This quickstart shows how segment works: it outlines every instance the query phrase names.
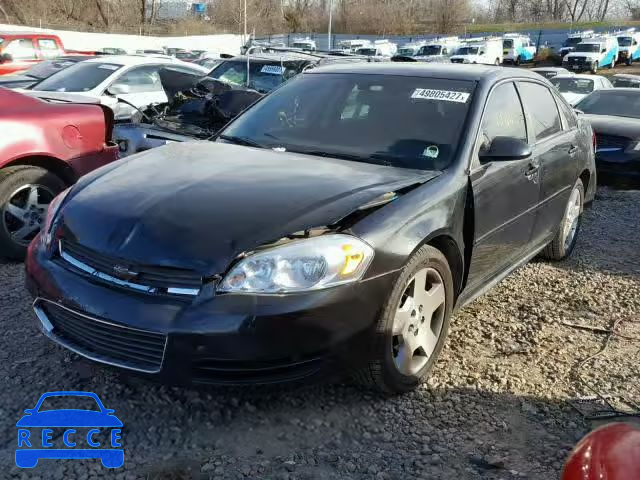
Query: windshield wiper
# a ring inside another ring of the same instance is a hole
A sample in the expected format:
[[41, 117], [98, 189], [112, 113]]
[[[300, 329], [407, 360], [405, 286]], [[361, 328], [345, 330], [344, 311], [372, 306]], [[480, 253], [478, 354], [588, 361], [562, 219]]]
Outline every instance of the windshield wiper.
[[365, 156], [345, 153], [337, 152], [330, 152], [317, 150], [293, 149], [286, 148], [288, 152], [298, 153], [327, 158], [333, 158], [352, 161], [367, 163], [381, 164], [390, 166], [391, 164], [378, 155], [374, 154], [370, 156]]
[[217, 137], [234, 144], [239, 145], [257, 148], [265, 148], [264, 146], [248, 138], [228, 135], [220, 135]]

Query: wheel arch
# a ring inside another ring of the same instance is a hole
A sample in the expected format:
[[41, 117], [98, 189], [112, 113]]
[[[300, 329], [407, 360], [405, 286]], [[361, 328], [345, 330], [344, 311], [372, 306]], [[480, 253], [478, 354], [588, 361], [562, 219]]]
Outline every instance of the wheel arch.
[[46, 155], [30, 155], [15, 159], [2, 166], [2, 168], [17, 166], [32, 166], [42, 168], [54, 174], [58, 177], [69, 187], [77, 181], [77, 176], [72, 167], [66, 162], [55, 157]]

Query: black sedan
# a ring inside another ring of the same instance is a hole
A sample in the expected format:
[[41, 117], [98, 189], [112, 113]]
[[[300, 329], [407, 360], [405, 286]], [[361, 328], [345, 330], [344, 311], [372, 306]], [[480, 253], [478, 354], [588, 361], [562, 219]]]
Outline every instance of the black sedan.
[[0, 76], [0, 87], [12, 89], [23, 88], [28, 88], [58, 72], [59, 71], [77, 63], [96, 56], [78, 55], [68, 55], [37, 63], [27, 70], [19, 74]]
[[598, 90], [586, 97], [576, 105], [576, 109], [584, 113], [583, 117], [591, 124], [596, 135], [596, 163], [598, 171], [604, 181], [610, 182], [637, 183], [640, 179], [640, 88], [616, 88], [612, 89]]
[[86, 176], [51, 204], [43, 233], [31, 244], [26, 265], [27, 281], [41, 329], [50, 339], [90, 359], [149, 375], [163, 381], [234, 384], [303, 381], [351, 372], [361, 382], [392, 393], [411, 390], [426, 378], [443, 346], [453, 311], [475, 298], [537, 254], [558, 261], [570, 254], [576, 242], [584, 203], [593, 200], [596, 184], [592, 131], [541, 76], [521, 70], [495, 67], [387, 63], [322, 67], [297, 77], [250, 108], [223, 130], [216, 141], [173, 144], [129, 157]]

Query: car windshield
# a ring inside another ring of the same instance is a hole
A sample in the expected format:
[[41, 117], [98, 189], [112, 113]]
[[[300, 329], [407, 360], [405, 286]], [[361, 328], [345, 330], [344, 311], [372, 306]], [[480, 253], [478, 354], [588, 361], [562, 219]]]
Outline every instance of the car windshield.
[[77, 63], [78, 62], [66, 59], [57, 59], [55, 60], [49, 60], [38, 63], [23, 73], [26, 75], [41, 80], [47, 78], [56, 73]]
[[262, 100], [235, 121], [222, 132], [221, 138], [262, 147], [414, 169], [439, 170], [447, 168], [455, 157], [476, 82], [467, 81], [386, 75], [334, 74], [312, 74], [298, 77]]
[[[269, 92], [277, 87], [290, 78], [294, 76], [298, 73], [297, 69], [287, 65], [283, 65], [278, 61], [274, 61], [273, 63], [257, 62], [250, 63], [249, 87], [264, 93]], [[224, 61], [217, 66], [210, 72], [208, 76], [225, 82], [237, 85], [246, 85], [247, 79], [247, 64], [246, 60], [239, 60], [237, 61]]]
[[359, 48], [356, 52], [357, 54], [367, 56], [375, 56], [377, 52], [378, 51], [374, 48]]
[[38, 412], [69, 409], [95, 411], [101, 411], [96, 401], [93, 397], [85, 395], [79, 396], [71, 396], [61, 395], [59, 396], [50, 396], [45, 398], [39, 408]]
[[404, 56], [410, 56], [414, 55], [415, 51], [416, 51], [415, 47], [402, 47], [398, 49], [398, 54]]
[[594, 81], [589, 79], [563, 78], [557, 78], [557, 77], [550, 80], [557, 89], [562, 93], [570, 93], [587, 94], [592, 92], [594, 87]]
[[614, 76], [611, 80], [614, 87], [621, 88], [640, 88], [640, 78], [636, 79], [624, 78], [615, 78]]
[[459, 49], [457, 53], [459, 55], [475, 55], [478, 53], [479, 47], [474, 47], [464, 46]]
[[640, 118], [640, 92], [622, 91], [611, 89], [606, 90], [597, 90], [585, 98], [575, 106], [576, 109], [588, 114], [617, 116], [635, 118]]
[[34, 86], [33, 90], [37, 91], [82, 92], [90, 91], [99, 85], [116, 71], [124, 67], [119, 64], [96, 62], [81, 62], [56, 73]]
[[304, 43], [296, 42], [292, 44], [294, 48], [305, 49], [311, 49], [311, 45], [308, 43]]
[[573, 47], [580, 43], [582, 40], [582, 38], [578, 37], [574, 37], [570, 38], [567, 38], [564, 43], [563, 46], [566, 47]]
[[425, 56], [440, 55], [442, 48], [440, 45], [428, 45], [421, 47], [421, 48], [418, 54], [420, 56]]
[[627, 47], [632, 45], [632, 37], [619, 37], [617, 39], [620, 47]]
[[599, 44], [578, 44], [575, 49], [576, 52], [587, 52], [591, 53], [596, 52], [600, 52], [601, 45]]
[[508, 49], [509, 49], [513, 47], [513, 40], [511, 39], [505, 39], [507, 40], [503, 40], [503, 48]]

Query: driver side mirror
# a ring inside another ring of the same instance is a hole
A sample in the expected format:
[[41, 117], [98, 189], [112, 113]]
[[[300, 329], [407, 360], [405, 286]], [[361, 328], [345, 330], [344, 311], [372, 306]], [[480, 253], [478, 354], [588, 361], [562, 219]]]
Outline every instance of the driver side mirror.
[[130, 86], [125, 84], [112, 84], [106, 91], [107, 94], [113, 96], [121, 95], [130, 93]]
[[520, 160], [528, 158], [532, 155], [531, 147], [523, 140], [511, 137], [499, 136], [494, 138], [489, 147], [485, 150], [480, 152], [479, 157], [482, 162]]
[[606, 53], [607, 49], [605, 48], [604, 47], [601, 51], [601, 53]]
[[484, 50], [480, 50], [479, 53], [479, 55], [484, 55], [485, 53], [485, 51]]
[[3, 53], [5, 54], [0, 55], [0, 64], [5, 63], [11, 62], [13, 59], [12, 55], [8, 53]]

